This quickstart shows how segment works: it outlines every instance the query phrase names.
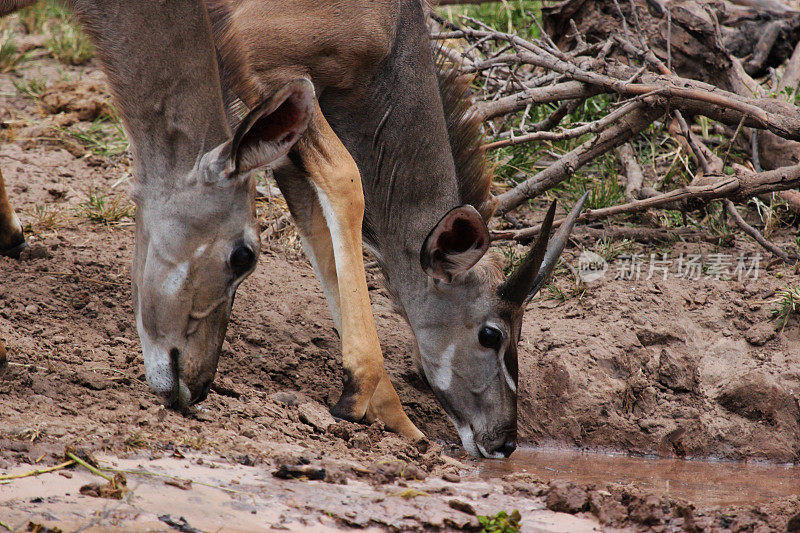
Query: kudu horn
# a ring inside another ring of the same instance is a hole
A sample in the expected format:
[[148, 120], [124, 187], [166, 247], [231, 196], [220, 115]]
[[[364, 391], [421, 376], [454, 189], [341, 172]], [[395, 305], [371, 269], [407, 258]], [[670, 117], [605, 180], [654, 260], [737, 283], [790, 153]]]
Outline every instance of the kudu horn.
[[568, 216], [548, 244], [549, 235], [555, 215], [556, 201], [552, 202], [541, 228], [539, 236], [534, 246], [508, 278], [498, 289], [498, 294], [505, 300], [521, 305], [531, 299], [538, 291], [549, 277], [553, 270], [567, 242], [569, 236], [588, 196], [588, 190], [577, 202]]

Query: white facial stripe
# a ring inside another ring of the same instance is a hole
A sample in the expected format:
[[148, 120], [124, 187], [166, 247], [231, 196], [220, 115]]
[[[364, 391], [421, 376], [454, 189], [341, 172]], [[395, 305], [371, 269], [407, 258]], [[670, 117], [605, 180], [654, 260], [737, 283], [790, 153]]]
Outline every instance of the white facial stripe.
[[503, 375], [510, 389], [515, 393], [517, 392], [517, 385], [514, 381], [507, 368], [505, 361], [505, 353], [507, 346], [504, 346], [499, 353], [499, 359], [500, 365], [502, 369]]
[[439, 361], [432, 361], [423, 354], [421, 361], [426, 375], [431, 385], [436, 389], [440, 391], [448, 390], [451, 386], [453, 374], [452, 363], [455, 352], [455, 344], [450, 344], [442, 353]]
[[207, 244], [204, 244], [196, 249], [193, 255], [195, 259], [196, 258], [197, 258], [203, 255], [203, 254], [207, 248]]
[[173, 379], [171, 364], [166, 350], [160, 348], [150, 337], [143, 327], [142, 319], [140, 313], [137, 313], [136, 324], [141, 343], [146, 373], [146, 379], [149, 385], [156, 393], [167, 394], [171, 391], [173, 387], [172, 383]]
[[189, 268], [189, 262], [187, 261], [179, 264], [169, 272], [162, 285], [162, 289], [165, 294], [170, 295], [177, 294], [182, 287], [185, 280], [188, 274]]
[[476, 457], [480, 457], [481, 453], [476, 445], [473, 430], [468, 426], [461, 426], [455, 423], [455, 421], [451, 419], [456, 427], [463, 446], [467, 452]]

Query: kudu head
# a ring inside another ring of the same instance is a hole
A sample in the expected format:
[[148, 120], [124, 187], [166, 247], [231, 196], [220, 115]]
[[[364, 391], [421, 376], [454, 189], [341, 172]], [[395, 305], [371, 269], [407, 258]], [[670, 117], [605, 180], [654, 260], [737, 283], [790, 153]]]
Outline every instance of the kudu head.
[[525, 306], [546, 281], [554, 268], [585, 201], [584, 194], [548, 245], [548, 239], [555, 212], [555, 201], [551, 206], [543, 223], [538, 240], [510, 275], [505, 279], [496, 259], [486, 254], [489, 244], [489, 234], [484, 221], [472, 206], [460, 206], [447, 213], [431, 231], [422, 247], [420, 258], [423, 269], [429, 276], [427, 293], [422, 303], [407, 313], [416, 337], [422, 369], [435, 395], [455, 425], [465, 449], [474, 456], [496, 458], [508, 457], [516, 448], [518, 367], [517, 352]]
[[314, 89], [309, 81], [302, 79], [290, 83], [247, 116], [228, 141], [198, 156], [191, 171], [184, 179], [167, 187], [140, 187], [133, 190], [137, 202], [136, 247], [133, 269], [133, 298], [138, 332], [141, 340], [147, 380], [151, 388], [165, 399], [168, 406], [182, 410], [205, 398], [214, 376], [237, 286], [255, 269], [260, 250], [259, 230], [254, 211], [254, 186], [252, 172], [284, 155], [305, 130], [313, 109]]

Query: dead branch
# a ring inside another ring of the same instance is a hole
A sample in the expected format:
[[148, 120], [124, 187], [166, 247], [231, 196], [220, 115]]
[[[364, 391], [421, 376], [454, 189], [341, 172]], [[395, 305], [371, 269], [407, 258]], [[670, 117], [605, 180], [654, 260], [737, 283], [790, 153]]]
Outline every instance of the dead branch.
[[[592, 221], [616, 215], [641, 212], [648, 209], [691, 199], [695, 201], [702, 200], [706, 201], [725, 198], [736, 200], [745, 200], [762, 193], [795, 188], [800, 186], [800, 165], [756, 173], [737, 165], [732, 176], [706, 176], [695, 185], [687, 185], [659, 195], [641, 200], [634, 200], [624, 204], [593, 210], [587, 210], [576, 220], [580, 221]], [[537, 226], [520, 230], [500, 231], [492, 232], [492, 240], [527, 240], [537, 235], [541, 228]], [[564, 219], [553, 221], [553, 228], [558, 227], [563, 223]]]
[[523, 143], [538, 140], [556, 141], [577, 138], [588, 134], [600, 132], [626, 115], [639, 107], [640, 103], [635, 101], [628, 103], [598, 120], [593, 122], [569, 129], [558, 132], [542, 131], [535, 131], [521, 136], [493, 142], [484, 145], [484, 149], [491, 149]]
[[694, 242], [707, 242], [719, 245], [723, 237], [706, 233], [695, 229], [686, 227], [676, 228], [656, 228], [617, 226], [611, 225], [598, 228], [587, 226], [582, 226], [574, 229], [571, 237], [577, 240], [598, 240], [602, 239], [613, 240], [625, 239], [643, 243], [658, 243], [679, 241]]
[[484, 121], [500, 116], [523, 110], [530, 105], [538, 105], [567, 100], [584, 99], [600, 94], [603, 90], [575, 81], [570, 81], [544, 87], [532, 88], [492, 101], [484, 101], [476, 103], [472, 108], [472, 112], [479, 120]]
[[626, 143], [617, 148], [617, 155], [619, 156], [622, 166], [627, 178], [625, 192], [626, 197], [630, 200], [634, 200], [639, 198], [639, 193], [644, 184], [644, 175], [642, 169], [637, 160], [635, 152], [631, 143]]
[[738, 212], [734, 204], [730, 199], [723, 200], [727, 213], [730, 214], [736, 223], [743, 231], [754, 239], [757, 243], [777, 257], [789, 264], [793, 264], [798, 260], [795, 258], [790, 258], [786, 252], [774, 244], [766, 240], [760, 232], [748, 224]]
[[663, 114], [663, 110], [640, 103], [633, 110], [624, 116], [617, 122], [592, 139], [587, 141], [563, 156], [557, 161], [535, 175], [521, 183], [512, 189], [499, 195], [497, 213], [501, 215], [516, 207], [529, 198], [537, 196], [573, 175], [575, 171], [602, 154], [628, 141], [646, 128], [657, 118]]
[[[497, 31], [478, 21], [463, 17], [470, 25], [449, 22], [433, 15], [442, 28], [435, 38], [461, 40], [466, 43], [450, 56], [462, 55], [466, 60], [455, 67], [466, 73], [479, 74], [482, 99], [470, 109], [474, 117], [486, 123], [493, 139], [483, 147], [490, 149], [537, 141], [558, 141], [593, 136], [518, 185], [499, 194], [497, 214], [503, 216], [529, 198], [537, 196], [565, 180], [595, 158], [630, 141], [666, 113], [675, 117], [670, 130], [702, 170], [689, 185], [661, 193], [646, 185], [631, 146], [623, 146], [617, 151], [628, 179], [626, 189], [627, 203], [586, 212], [578, 219], [586, 221], [624, 213], [636, 213], [652, 208], [693, 210], [715, 199], [739, 201], [760, 193], [788, 191], [784, 195], [795, 200], [790, 189], [797, 186], [800, 154], [765, 172], [754, 172], [734, 164], [734, 176], [721, 175], [727, 161], [715, 155], [686, 122], [701, 115], [728, 126], [734, 137], [757, 145], [759, 137], [744, 133], [764, 129], [762, 135], [800, 149], [800, 108], [765, 95], [748, 74], [774, 65], [775, 53], [784, 53], [786, 35], [800, 35], [800, 13], [792, 12], [782, 18], [770, 15], [757, 27], [755, 9], [737, 7], [735, 12], [716, 12], [724, 0], [712, 5], [711, 0], [673, 0], [668, 7], [658, 0], [603, 1], [564, 0], [557, 6], [544, 8], [545, 12], [558, 12], [563, 31], [553, 40], [547, 30], [558, 26], [546, 15], [541, 39], [530, 41], [513, 34]], [[554, 130], [569, 111], [592, 96], [607, 93], [617, 99], [611, 112], [599, 119]], [[736, 23], [759, 28], [759, 40], [742, 62], [724, 51]], [[531, 106], [561, 102], [557, 110], [535, 124], [525, 127]], [[536, 234], [538, 227], [494, 232], [492, 237], [524, 240]], [[665, 64], [673, 65], [680, 74], [693, 72], [690, 66], [707, 65], [699, 79], [674, 73]], [[800, 71], [800, 45], [791, 63]], [[786, 81], [796, 86], [800, 77], [789, 72]], [[593, 43], [584, 32], [587, 25], [595, 31]], [[510, 120], [511, 116], [522, 111], [521, 120]]]

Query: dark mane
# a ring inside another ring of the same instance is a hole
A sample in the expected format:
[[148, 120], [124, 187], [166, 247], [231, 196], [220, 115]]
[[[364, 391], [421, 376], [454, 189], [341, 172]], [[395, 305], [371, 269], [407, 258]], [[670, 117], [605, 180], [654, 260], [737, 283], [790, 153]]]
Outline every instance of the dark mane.
[[448, 67], [449, 58], [445, 58], [443, 54], [439, 53], [437, 59], [439, 89], [443, 106], [449, 139], [456, 170], [460, 200], [465, 204], [473, 205], [488, 223], [496, 207], [496, 201], [490, 191], [493, 175], [492, 171], [488, 164], [485, 150], [482, 146], [483, 138], [481, 123], [474, 115], [469, 112], [472, 102], [469, 85], [471, 80], [469, 76], [459, 76], [457, 69]]

